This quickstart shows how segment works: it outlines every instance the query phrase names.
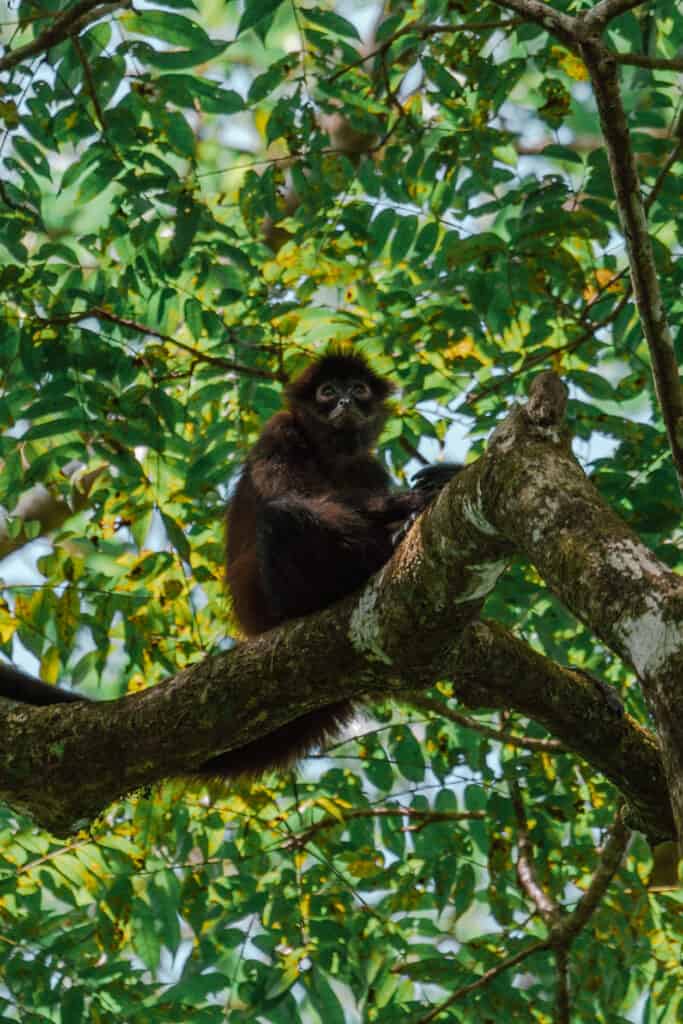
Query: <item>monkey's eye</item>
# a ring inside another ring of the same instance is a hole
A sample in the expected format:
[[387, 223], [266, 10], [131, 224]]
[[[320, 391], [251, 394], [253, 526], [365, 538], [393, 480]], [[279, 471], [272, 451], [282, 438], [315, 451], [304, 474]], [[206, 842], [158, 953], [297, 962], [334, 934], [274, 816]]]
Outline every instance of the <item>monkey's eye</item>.
[[321, 401], [325, 401], [333, 398], [337, 395], [337, 390], [332, 384], [328, 383], [319, 386], [316, 392], [316, 400]]
[[370, 398], [371, 394], [369, 386], [365, 382], [360, 381], [352, 383], [352, 392], [355, 398], [366, 399]]

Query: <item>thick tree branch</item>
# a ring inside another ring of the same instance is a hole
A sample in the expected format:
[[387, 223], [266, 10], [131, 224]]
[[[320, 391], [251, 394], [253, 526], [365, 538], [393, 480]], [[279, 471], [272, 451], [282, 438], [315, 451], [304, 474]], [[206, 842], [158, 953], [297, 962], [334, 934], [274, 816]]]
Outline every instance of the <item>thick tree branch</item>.
[[[628, 802], [632, 825], [648, 834], [653, 842], [667, 838], [676, 833], [658, 744], [654, 736], [640, 726], [629, 715], [617, 716], [609, 705], [597, 683], [586, 674], [562, 667], [529, 647], [496, 623], [480, 621], [472, 624], [464, 633], [451, 666], [450, 676], [457, 698], [473, 707], [504, 708], [511, 709], [541, 724], [569, 750], [579, 754], [617, 786]], [[421, 706], [425, 698], [415, 701], [412, 694], [408, 702]]]
[[[316, 707], [381, 689], [386, 694], [429, 685], [442, 675], [463, 628], [477, 616], [483, 599], [504, 567], [500, 557], [508, 543], [479, 538], [479, 530], [464, 518], [463, 505], [470, 500], [464, 490], [452, 504], [461, 518], [461, 547], [440, 557], [436, 546], [428, 550], [414, 529], [391, 562], [359, 595], [310, 619], [298, 621], [186, 670], [162, 686], [105, 704], [74, 704], [41, 708], [0, 703], [0, 719], [4, 741], [0, 765], [0, 795], [15, 806], [28, 810], [55, 832], [68, 832], [78, 819], [95, 815], [109, 802], [136, 787], [170, 775], [182, 774], [224, 750], [238, 747]], [[419, 646], [407, 643], [418, 627], [422, 639]], [[457, 596], [454, 610], [445, 600], [450, 591]], [[450, 518], [451, 510], [444, 506], [442, 518]]]
[[[595, 562], [593, 547], [578, 549], [572, 577], [591, 580], [598, 624], [608, 623], [615, 599], [612, 564], [632, 548], [623, 549], [627, 528], [606, 509], [570, 455], [556, 423], [565, 399], [564, 389], [551, 374], [539, 377], [526, 410], [517, 410], [498, 428], [486, 456], [462, 472], [413, 528], [389, 564], [358, 594], [306, 620], [298, 620], [192, 667], [161, 686], [113, 702], [38, 708], [0, 703], [0, 725], [5, 739], [0, 764], [0, 796], [30, 811], [54, 831], [68, 831], [78, 819], [96, 814], [105, 804], [133, 788], [189, 769], [223, 750], [237, 748], [310, 710], [349, 697], [407, 695], [442, 678], [452, 678], [457, 696], [475, 707], [510, 707], [537, 720], [619, 785], [647, 833], [659, 837], [672, 835], [671, 815], [657, 750], [652, 738], [627, 717], [617, 717], [591, 678], [554, 665], [496, 626], [476, 621], [483, 599], [495, 584], [513, 544], [538, 551], [538, 568], [554, 581], [552, 549], [565, 565], [567, 540], [560, 524], [576, 521], [584, 546], [593, 537], [611, 572], [590, 577]], [[576, 490], [591, 495], [594, 525], [576, 516]], [[624, 568], [624, 586], [640, 592], [640, 580], [630, 580]], [[606, 534], [615, 531], [617, 548], [610, 547]], [[570, 587], [571, 606], [579, 600]]]
[[[560, 432], [550, 424], [544, 431], [551, 445], [541, 441], [543, 427], [529, 427], [527, 411], [519, 409], [497, 429], [481, 464], [482, 511], [485, 519], [518, 547], [532, 562], [555, 593], [584, 622], [589, 625], [600, 638], [635, 668], [654, 714], [662, 747], [663, 761], [679, 836], [683, 833], [683, 692], [679, 681], [683, 678], [683, 580], [659, 561], [603, 502], [571, 455]], [[497, 448], [505, 459], [495, 458]]]

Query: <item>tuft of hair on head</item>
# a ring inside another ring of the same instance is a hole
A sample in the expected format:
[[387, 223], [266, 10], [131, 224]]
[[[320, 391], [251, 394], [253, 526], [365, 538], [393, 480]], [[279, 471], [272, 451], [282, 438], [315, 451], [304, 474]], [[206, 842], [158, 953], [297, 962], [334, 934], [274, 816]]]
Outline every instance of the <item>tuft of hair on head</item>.
[[285, 386], [285, 394], [288, 401], [306, 401], [312, 399], [320, 383], [329, 379], [347, 380], [357, 378], [366, 381], [376, 398], [383, 402], [395, 389], [394, 383], [387, 378], [379, 375], [371, 367], [365, 355], [346, 344], [333, 343], [326, 348], [322, 355], [313, 361], [296, 377]]

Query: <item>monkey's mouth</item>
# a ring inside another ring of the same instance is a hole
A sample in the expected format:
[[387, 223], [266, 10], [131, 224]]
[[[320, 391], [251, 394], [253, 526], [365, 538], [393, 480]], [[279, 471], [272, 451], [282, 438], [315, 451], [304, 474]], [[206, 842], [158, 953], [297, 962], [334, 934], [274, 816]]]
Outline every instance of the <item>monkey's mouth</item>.
[[356, 426], [360, 424], [364, 418], [357, 408], [349, 407], [342, 407], [338, 406], [330, 413], [329, 420], [335, 428], [346, 428], [350, 426]]

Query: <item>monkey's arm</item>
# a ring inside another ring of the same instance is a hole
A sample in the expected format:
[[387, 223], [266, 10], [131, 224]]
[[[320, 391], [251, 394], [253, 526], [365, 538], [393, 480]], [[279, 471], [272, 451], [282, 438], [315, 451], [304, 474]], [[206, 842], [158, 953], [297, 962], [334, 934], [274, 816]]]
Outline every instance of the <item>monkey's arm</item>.
[[433, 495], [416, 490], [402, 492], [374, 495], [359, 503], [359, 510], [372, 522], [379, 525], [395, 528], [409, 517], [421, 511], [429, 502]]
[[432, 501], [443, 487], [463, 468], [459, 463], [440, 463], [424, 467], [413, 476], [413, 489], [409, 491], [374, 495], [364, 503], [363, 509], [374, 522], [392, 525], [394, 529], [411, 516], [416, 515]]
[[311, 448], [289, 412], [281, 412], [272, 418], [264, 429], [247, 462], [247, 472], [258, 498], [266, 501], [288, 495], [319, 493], [321, 473], [313, 456]]

